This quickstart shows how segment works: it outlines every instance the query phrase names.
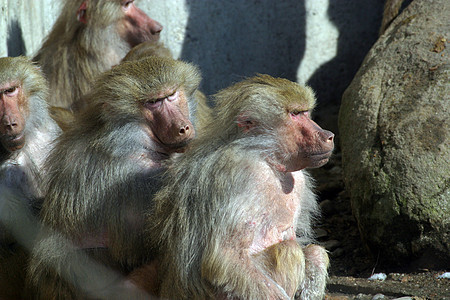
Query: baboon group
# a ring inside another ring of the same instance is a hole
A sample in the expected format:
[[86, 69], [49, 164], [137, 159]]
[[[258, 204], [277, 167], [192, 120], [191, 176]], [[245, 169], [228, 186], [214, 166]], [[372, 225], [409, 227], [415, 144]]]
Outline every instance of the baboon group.
[[308, 87], [280, 78], [259, 74], [236, 83], [218, 92], [209, 99], [200, 91], [201, 73], [197, 66], [174, 58], [159, 40], [162, 26], [139, 9], [132, 0], [65, 0], [59, 17], [35, 57], [0, 57], [0, 299], [322, 299], [325, 293], [328, 259], [325, 249], [315, 243], [312, 226], [319, 213], [312, 180], [303, 169], [320, 167], [327, 162], [333, 151], [335, 136], [312, 121], [310, 114], [315, 104], [314, 92]]

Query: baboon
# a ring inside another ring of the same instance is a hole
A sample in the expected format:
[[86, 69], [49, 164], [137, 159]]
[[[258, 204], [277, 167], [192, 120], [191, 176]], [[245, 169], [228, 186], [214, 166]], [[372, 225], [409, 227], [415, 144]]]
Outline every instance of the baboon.
[[216, 101], [212, 120], [191, 144], [183, 155], [173, 159], [163, 177], [163, 185], [152, 200], [156, 203], [147, 213], [147, 248], [156, 250], [158, 264], [158, 276], [161, 281], [159, 296], [164, 299], [205, 299], [209, 298], [244, 299], [290, 299], [297, 293], [301, 299], [322, 299], [324, 292], [327, 274], [328, 256], [322, 247], [312, 244], [311, 222], [318, 212], [317, 204], [310, 179], [303, 169], [319, 167], [328, 161], [334, 146], [333, 133], [322, 129], [310, 119], [310, 112], [314, 106], [315, 98], [311, 89], [281, 78], [274, 78], [268, 75], [259, 75], [243, 81], [221, 91], [215, 97]]
[[46, 98], [48, 94], [48, 89], [46, 81], [43, 75], [35, 64], [25, 57], [2, 57], [0, 61], [0, 213], [0, 299], [11, 299], [20, 297], [20, 293], [23, 289], [25, 264], [27, 255], [27, 247], [31, 247], [36, 227], [34, 223], [29, 227], [30, 222], [35, 222], [34, 216], [39, 206], [39, 201], [44, 195], [44, 190], [42, 184], [43, 163], [52, 146], [52, 142], [60, 133], [60, 129], [50, 117], [47, 108]]
[[[172, 58], [172, 54], [169, 49], [165, 47], [162, 43], [143, 42], [130, 50], [128, 54], [124, 57], [122, 61], [127, 61], [138, 60], [147, 57], [151, 56], [168, 57]], [[195, 124], [198, 131], [202, 131], [204, 126], [208, 123], [211, 115], [211, 109], [207, 102], [209, 102], [205, 94], [198, 89], [195, 93], [195, 97], [197, 101], [197, 110], [194, 119]]]
[[131, 48], [144, 41], [157, 41], [162, 28], [160, 24], [146, 15], [143, 11], [136, 7], [133, 0], [65, 0], [62, 11], [45, 41], [33, 60], [40, 64], [48, 80], [52, 92], [48, 102], [53, 106], [58, 106], [69, 108], [72, 103], [77, 100], [89, 90], [90, 85], [99, 74], [109, 69], [114, 65], [118, 64]]
[[101, 75], [86, 96], [89, 100], [87, 108], [76, 114], [72, 127], [62, 133], [46, 163], [48, 170], [48, 192], [42, 205], [41, 220], [48, 230], [40, 235], [32, 254], [27, 281], [29, 292], [39, 299], [80, 299], [102, 297], [109, 299], [115, 294], [107, 294], [118, 286], [126, 286], [126, 282], [117, 282], [117, 278], [103, 278], [96, 272], [86, 271], [82, 263], [87, 257], [124, 275], [152, 259], [151, 252], [144, 249], [143, 228], [144, 212], [151, 203], [152, 196], [159, 185], [159, 173], [165, 168], [164, 163], [173, 154], [184, 151], [187, 144], [194, 136], [195, 130], [189, 118], [195, 111], [193, 96], [200, 82], [200, 75], [197, 67], [187, 63], [167, 58], [151, 57], [141, 60], [122, 63]]

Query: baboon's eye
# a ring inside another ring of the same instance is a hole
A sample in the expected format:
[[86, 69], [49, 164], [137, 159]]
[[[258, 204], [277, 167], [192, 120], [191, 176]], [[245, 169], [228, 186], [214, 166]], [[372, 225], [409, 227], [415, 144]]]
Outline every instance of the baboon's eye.
[[292, 110], [291, 112], [290, 110], [290, 114], [291, 116], [295, 116], [302, 115], [309, 116], [309, 111], [307, 110]]
[[133, 4], [134, 0], [130, 0], [128, 1], [124, 1], [122, 4], [124, 10], [128, 10], [132, 4]]
[[2, 93], [9, 97], [14, 96], [16, 95], [18, 91], [18, 87], [16, 86], [12, 86], [14, 87], [11, 87], [3, 91]]
[[175, 91], [174, 93], [168, 96], [167, 95], [167, 99], [170, 101], [173, 101], [177, 99], [178, 97], [178, 91]]

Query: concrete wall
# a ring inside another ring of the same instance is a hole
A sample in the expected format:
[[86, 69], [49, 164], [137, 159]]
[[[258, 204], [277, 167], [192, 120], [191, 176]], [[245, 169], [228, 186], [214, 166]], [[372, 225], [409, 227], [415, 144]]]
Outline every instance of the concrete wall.
[[[343, 91], [350, 82], [367, 52], [376, 40], [382, 13], [383, 0], [225, 0], [137, 0], [136, 4], [164, 26], [161, 38], [176, 57], [196, 63], [201, 68], [204, 78], [201, 89], [207, 94], [213, 94], [218, 90], [244, 77], [259, 73], [266, 73], [302, 82], [307, 82], [316, 90], [320, 105], [338, 104]], [[37, 50], [44, 36], [50, 29], [59, 11], [58, 0], [0, 0], [0, 56], [14, 56], [23, 53], [31, 55]]]
[[60, 1], [56, 0], [0, 0], [0, 57], [7, 56], [17, 56], [21, 54], [25, 54], [30, 55], [39, 48], [43, 38], [49, 31], [57, 17]]

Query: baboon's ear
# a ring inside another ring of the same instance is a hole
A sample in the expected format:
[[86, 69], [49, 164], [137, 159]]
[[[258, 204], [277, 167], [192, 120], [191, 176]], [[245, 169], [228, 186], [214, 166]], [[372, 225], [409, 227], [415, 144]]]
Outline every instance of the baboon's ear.
[[87, 9], [87, 4], [88, 0], [85, 1], [84, 0], [78, 9], [77, 12], [77, 20], [85, 24], [87, 23], [86, 13]]
[[243, 132], [247, 132], [251, 130], [256, 126], [256, 122], [250, 117], [249, 118], [249, 114], [245, 113], [241, 113], [238, 117], [237, 119], [237, 123], [238, 127], [242, 128]]

